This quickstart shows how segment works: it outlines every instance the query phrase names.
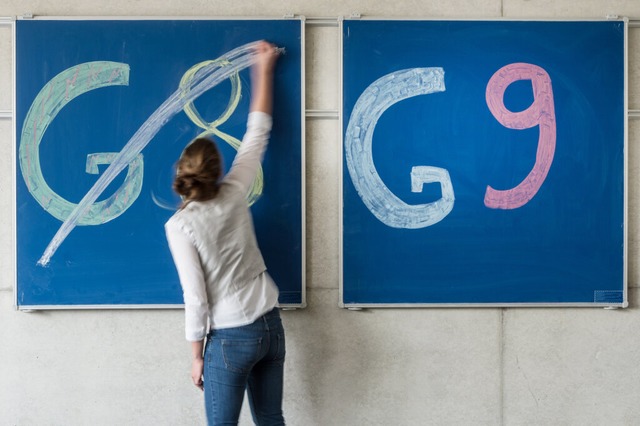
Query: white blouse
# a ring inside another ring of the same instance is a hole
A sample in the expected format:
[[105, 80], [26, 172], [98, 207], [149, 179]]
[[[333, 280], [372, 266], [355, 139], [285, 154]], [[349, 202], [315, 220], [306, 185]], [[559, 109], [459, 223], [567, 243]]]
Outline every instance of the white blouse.
[[[187, 341], [198, 341], [204, 339], [209, 329], [218, 329], [242, 326], [253, 322], [276, 306], [278, 299], [278, 289], [268, 273], [259, 267], [260, 272], [247, 283], [240, 285], [233, 279], [234, 269], [243, 265], [235, 265], [220, 278], [213, 280], [206, 270], [220, 269], [222, 265], [215, 265], [217, 260], [212, 255], [202, 261], [194, 236], [182, 225], [181, 216], [190, 215], [199, 215], [203, 212], [210, 212], [214, 215], [217, 198], [204, 202], [191, 202], [182, 210], [176, 213], [165, 225], [166, 235], [182, 287], [185, 306], [185, 332]], [[263, 157], [269, 138], [272, 122], [271, 116], [262, 112], [251, 112], [248, 117], [247, 130], [231, 168], [221, 183], [226, 191], [241, 191], [242, 196], [248, 193]], [[249, 225], [246, 231], [251, 233], [250, 237], [255, 238], [253, 227]], [[214, 222], [207, 226], [216, 227]], [[208, 232], [205, 228], [199, 232]], [[254, 263], [260, 264], [262, 259]]]

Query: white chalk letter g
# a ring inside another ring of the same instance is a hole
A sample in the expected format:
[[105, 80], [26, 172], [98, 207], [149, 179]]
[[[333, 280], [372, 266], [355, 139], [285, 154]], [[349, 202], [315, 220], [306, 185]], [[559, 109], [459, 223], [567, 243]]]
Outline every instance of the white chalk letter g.
[[356, 102], [350, 118], [345, 137], [345, 152], [348, 170], [357, 192], [368, 209], [382, 222], [391, 227], [413, 229], [428, 227], [441, 221], [452, 211], [455, 199], [453, 189], [448, 170], [430, 166], [416, 166], [412, 168], [411, 174], [412, 192], [421, 192], [423, 183], [441, 183], [442, 197], [438, 200], [427, 204], [409, 205], [400, 199], [388, 189], [378, 174], [373, 161], [372, 150], [373, 134], [378, 120], [386, 110], [396, 103], [415, 96], [445, 91], [444, 80], [444, 69], [437, 67], [432, 68], [416, 68], [398, 71], [385, 75], [368, 86]]

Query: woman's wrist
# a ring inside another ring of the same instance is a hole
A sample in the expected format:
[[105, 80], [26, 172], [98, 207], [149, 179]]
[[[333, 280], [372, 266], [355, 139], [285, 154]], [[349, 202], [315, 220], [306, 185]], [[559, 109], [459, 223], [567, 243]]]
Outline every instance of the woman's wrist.
[[192, 343], [192, 353], [193, 361], [202, 360], [203, 358], [203, 354], [204, 340], [193, 342]]

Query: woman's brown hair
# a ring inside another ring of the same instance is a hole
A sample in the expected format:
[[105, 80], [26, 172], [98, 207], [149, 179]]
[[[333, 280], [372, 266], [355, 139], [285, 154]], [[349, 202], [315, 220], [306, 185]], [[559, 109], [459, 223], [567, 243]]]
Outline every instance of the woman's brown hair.
[[219, 181], [222, 175], [222, 159], [216, 144], [212, 141], [206, 138], [197, 138], [186, 147], [183, 152], [177, 163], [176, 172], [176, 176], [173, 183], [173, 189], [184, 199], [183, 208], [189, 201], [206, 201], [215, 198], [219, 189]]

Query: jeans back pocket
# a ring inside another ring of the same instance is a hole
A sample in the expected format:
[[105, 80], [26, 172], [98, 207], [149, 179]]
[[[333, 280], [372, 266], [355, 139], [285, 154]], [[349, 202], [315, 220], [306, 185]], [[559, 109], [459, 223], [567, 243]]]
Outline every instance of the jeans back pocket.
[[261, 351], [262, 338], [255, 339], [225, 339], [221, 341], [223, 357], [226, 368], [230, 371], [247, 374], [251, 369], [260, 359]]

